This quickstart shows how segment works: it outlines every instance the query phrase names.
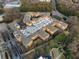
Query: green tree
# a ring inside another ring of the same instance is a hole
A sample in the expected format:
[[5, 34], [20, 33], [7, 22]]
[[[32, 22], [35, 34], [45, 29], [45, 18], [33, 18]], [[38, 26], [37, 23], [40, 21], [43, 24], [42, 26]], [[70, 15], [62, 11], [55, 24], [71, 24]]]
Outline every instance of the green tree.
[[72, 52], [71, 54], [71, 50], [66, 47], [64, 49], [65, 53], [64, 53], [67, 59], [73, 59]]
[[[27, 1], [26, 2], [22, 2], [22, 6], [20, 7], [20, 11], [25, 12], [29, 11], [38, 12], [36, 11], [42, 12], [46, 12], [44, 11], [48, 12], [46, 11], [52, 11], [52, 4], [50, 3], [43, 2], [45, 3], [40, 2], [38, 3], [32, 4]], [[28, 3], [27, 4], [27, 2], [28, 2]]]
[[65, 34], [60, 34], [58, 35], [54, 38], [55, 42], [58, 42], [56, 43], [60, 42], [64, 42], [67, 37]]

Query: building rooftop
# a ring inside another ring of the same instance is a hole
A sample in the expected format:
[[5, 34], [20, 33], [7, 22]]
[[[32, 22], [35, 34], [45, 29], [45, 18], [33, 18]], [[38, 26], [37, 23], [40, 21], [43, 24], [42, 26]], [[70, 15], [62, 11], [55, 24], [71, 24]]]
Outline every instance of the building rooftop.
[[40, 35], [38, 35], [40, 38], [41, 39], [45, 41], [45, 40], [49, 38], [50, 35], [46, 32], [41, 30], [42, 31], [38, 31], [38, 34]]
[[[31, 21], [32, 20], [33, 20], [33, 18], [35, 19], [39, 19], [37, 18], [39, 17], [43, 16], [41, 17], [46, 16], [50, 16], [50, 13], [48, 12], [28, 12], [26, 13], [25, 14], [23, 20], [24, 23], [27, 23]], [[30, 18], [32, 17], [32, 19]]]
[[20, 30], [23, 35], [25, 35], [25, 37], [27, 37], [33, 33], [41, 29], [49, 24], [53, 22], [54, 21], [50, 21], [48, 17], [48, 19], [42, 18], [39, 20], [34, 24], [31, 25], [33, 26], [27, 26], [26, 29]]
[[51, 25], [46, 26], [46, 31], [47, 31], [52, 35], [59, 30], [58, 28], [53, 26], [53, 24], [49, 24]]
[[[19, 36], [20, 38], [20, 42], [21, 40], [23, 44], [27, 47], [29, 43], [38, 38], [39, 38], [45, 41], [49, 38], [49, 36], [54, 34], [61, 29], [64, 30], [66, 29], [68, 25], [65, 23], [57, 20], [48, 16], [42, 16], [44, 17], [34, 18], [31, 20], [29, 18], [29, 23], [28, 21], [27, 23], [28, 19], [26, 19], [27, 17], [25, 19], [26, 20], [25, 23], [31, 24], [29, 25], [26, 24], [25, 28], [21, 28], [14, 31], [14, 34], [18, 41]], [[24, 21], [24, 19], [22, 20]], [[21, 26], [20, 24], [19, 26]], [[21, 38], [22, 36], [22, 40]], [[33, 15], [33, 14], [32, 13], [32, 15]], [[34, 15], [35, 15], [35, 14], [34, 13]], [[29, 16], [29, 15], [28, 14], [28, 16]], [[15, 28], [16, 28], [16, 27], [15, 26]]]
[[34, 3], [45, 2], [50, 2], [52, 0], [29, 0], [30, 3]]
[[69, 25], [61, 21], [57, 21], [57, 19], [54, 23], [55, 26], [63, 30], [65, 30], [68, 26]]
[[59, 48], [53, 48], [50, 52], [51, 57], [54, 59], [66, 59], [63, 53], [64, 52], [60, 52]]
[[21, 5], [21, 4], [20, 0], [5, 0], [4, 3], [4, 8], [9, 8], [20, 7]]
[[[62, 29], [63, 30], [67, 28], [67, 24], [60, 21], [58, 21], [49, 17], [42, 17], [38, 18], [38, 20], [34, 23], [30, 23], [33, 24], [29, 26], [28, 24], [25, 28], [24, 28], [17, 31], [16, 30], [14, 34], [16, 38], [19, 37], [21, 38], [21, 36], [23, 40], [19, 40], [23, 42], [22, 43], [26, 46], [30, 43], [28, 42], [32, 42], [31, 41], [36, 39], [39, 38], [45, 41], [46, 40], [48, 39], [51, 33], [51, 35], [52, 35], [59, 30], [60, 27]], [[32, 21], [31, 19], [30, 21]], [[62, 26], [60, 26], [60, 25], [61, 25]], [[46, 33], [46, 31], [47, 31], [47, 32]], [[20, 35], [19, 36], [19, 34], [20, 34]], [[49, 34], [49, 33], [50, 33], [50, 34]]]
[[[22, 34], [23, 38], [24, 38], [23, 43], [26, 43], [26, 44], [29, 43], [29, 41], [30, 41], [37, 38], [37, 37], [39, 37], [43, 40], [47, 39], [49, 37], [49, 34], [44, 31], [42, 31], [42, 28], [48, 25], [54, 21], [51, 21], [49, 18], [47, 19], [47, 18], [46, 19], [45, 18], [40, 18], [38, 21], [36, 21], [36, 23], [32, 24], [32, 26], [28, 26], [25, 29], [20, 30], [20, 32]], [[27, 39], [26, 39], [27, 38]], [[26, 41], [27, 40], [27, 41]]]

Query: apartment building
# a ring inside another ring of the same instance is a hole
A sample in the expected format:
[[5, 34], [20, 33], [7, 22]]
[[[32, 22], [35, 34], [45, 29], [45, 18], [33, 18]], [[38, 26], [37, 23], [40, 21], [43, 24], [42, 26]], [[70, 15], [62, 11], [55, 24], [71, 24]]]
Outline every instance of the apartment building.
[[19, 0], [4, 0], [4, 5], [3, 3], [4, 8], [11, 8], [20, 7], [21, 5], [21, 1]]
[[[18, 41], [23, 41], [21, 42], [25, 45], [24, 46], [28, 47], [26, 46], [30, 46], [30, 43], [32, 43], [34, 39], [35, 40], [38, 38], [42, 39], [44, 41], [48, 40], [50, 36], [50, 35], [54, 35], [55, 33], [61, 29], [61, 30], [65, 30], [67, 28], [68, 24], [65, 23], [57, 20], [53, 18], [47, 16], [43, 16], [43, 17], [36, 18], [34, 22], [34, 18], [33, 20], [26, 19], [28, 20], [25, 22], [23, 23], [26, 23], [26, 26], [25, 28], [21, 29], [21, 28], [17, 31], [14, 32], [15, 37], [20, 37], [21, 39], [21, 37], [23, 38]], [[29, 20], [30, 22], [31, 23], [27, 22], [27, 21]], [[30, 24], [32, 25], [27, 25], [28, 24]], [[18, 38], [16, 39], [18, 40]], [[16, 34], [17, 34], [17, 35], [16, 36]], [[20, 34], [20, 35], [19, 36], [19, 34]]]

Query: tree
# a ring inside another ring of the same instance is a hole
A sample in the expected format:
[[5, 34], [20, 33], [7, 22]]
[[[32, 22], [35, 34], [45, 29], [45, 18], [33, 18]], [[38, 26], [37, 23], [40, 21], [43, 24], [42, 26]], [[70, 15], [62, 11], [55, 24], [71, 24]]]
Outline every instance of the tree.
[[40, 50], [39, 49], [35, 49], [34, 54], [34, 59], [37, 59], [40, 55]]
[[[56, 2], [56, 4], [57, 10], [67, 16], [79, 16], [79, 10], [78, 7], [79, 9], [79, 4], [78, 0], [76, 0], [72, 1], [74, 0], [55, 0]], [[76, 1], [77, 2], [73, 2], [75, 1]]]
[[37, 11], [41, 12], [45, 12], [50, 11], [48, 12], [52, 11], [52, 4], [51, 3], [43, 2], [44, 3], [40, 2], [36, 3], [33, 4], [27, 0], [28, 1], [23, 0], [22, 2], [22, 6], [20, 7], [20, 11], [25, 12], [30, 11], [37, 12]]
[[12, 22], [14, 20], [22, 18], [21, 17], [21, 15], [19, 11], [12, 9], [6, 9], [5, 11], [4, 22], [9, 23], [7, 22]]
[[2, 14], [4, 12], [2, 8], [0, 8], [0, 14]]
[[64, 53], [67, 59], [73, 59], [73, 54], [72, 56], [71, 50], [66, 47], [64, 49], [65, 52]]
[[66, 38], [65, 34], [60, 34], [58, 35], [54, 38], [55, 42], [58, 42], [56, 43], [60, 42], [64, 42], [64, 41]]

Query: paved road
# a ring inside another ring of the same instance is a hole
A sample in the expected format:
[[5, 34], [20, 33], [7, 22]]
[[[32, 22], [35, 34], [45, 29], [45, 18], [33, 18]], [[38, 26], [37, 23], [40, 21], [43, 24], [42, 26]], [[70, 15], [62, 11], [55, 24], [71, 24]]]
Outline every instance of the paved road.
[[10, 55], [11, 59], [23, 59], [22, 55], [21, 57], [22, 50], [19, 45], [19, 43], [18, 45], [15, 38], [14, 40], [14, 38], [10, 32], [5, 31], [2, 35], [3, 35], [4, 41], [8, 44], [6, 45]]
[[1, 56], [1, 52], [0, 55], [0, 59], [2, 59]]
[[[3, 42], [3, 39], [1, 35], [1, 32], [5, 32], [3, 31], [7, 30], [7, 25], [4, 23], [0, 23], [0, 44], [4, 43]], [[2, 55], [4, 54], [0, 53], [0, 59], [3, 59]]]

